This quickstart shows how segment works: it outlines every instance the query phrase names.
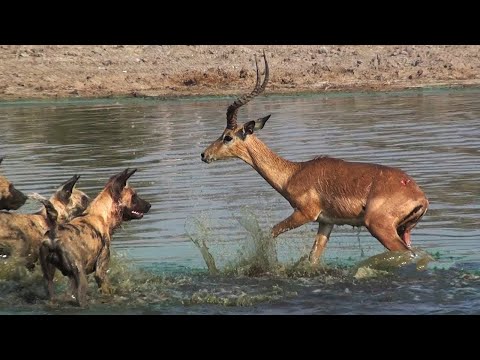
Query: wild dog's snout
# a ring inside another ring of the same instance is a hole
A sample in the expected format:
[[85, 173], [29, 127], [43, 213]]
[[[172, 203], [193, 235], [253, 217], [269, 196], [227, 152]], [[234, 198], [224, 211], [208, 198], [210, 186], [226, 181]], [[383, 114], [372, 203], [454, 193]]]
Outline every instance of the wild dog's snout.
[[143, 199], [138, 197], [139, 200], [137, 208], [138, 207], [142, 213], [148, 213], [151, 207], [151, 204], [147, 201]]
[[7, 193], [0, 198], [0, 208], [7, 210], [16, 210], [23, 206], [28, 198], [24, 193], [14, 187], [14, 185], [10, 183], [8, 186], [8, 190], [4, 193]]
[[[20, 207], [24, 205], [28, 197], [20, 191], [15, 188], [13, 184], [8, 181], [8, 179], [0, 175], [0, 210], [16, 210], [20, 208]], [[4, 157], [0, 157], [0, 165], [2, 162]]]
[[145, 208], [146, 208], [145, 214], [146, 213], [150, 210], [151, 206], [151, 205], [148, 201], [144, 201], [146, 202]]
[[127, 188], [122, 192], [123, 214], [123, 220], [127, 221], [135, 219], [141, 219], [145, 213], [149, 211], [151, 207], [150, 203], [139, 196], [136, 191], [131, 188]]
[[13, 207], [11, 209], [16, 210], [22, 206], [26, 201], [28, 197], [23, 193], [19, 190], [14, 187], [13, 184], [10, 184], [10, 191], [12, 195]]

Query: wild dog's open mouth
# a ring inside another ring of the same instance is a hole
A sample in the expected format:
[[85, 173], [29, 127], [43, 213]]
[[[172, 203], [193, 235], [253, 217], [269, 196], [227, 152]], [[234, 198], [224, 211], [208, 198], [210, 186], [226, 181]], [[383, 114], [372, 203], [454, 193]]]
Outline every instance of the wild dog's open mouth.
[[130, 211], [125, 211], [123, 216], [124, 220], [140, 219], [142, 218], [144, 213], [143, 213], [139, 211], [133, 210], [128, 210]]

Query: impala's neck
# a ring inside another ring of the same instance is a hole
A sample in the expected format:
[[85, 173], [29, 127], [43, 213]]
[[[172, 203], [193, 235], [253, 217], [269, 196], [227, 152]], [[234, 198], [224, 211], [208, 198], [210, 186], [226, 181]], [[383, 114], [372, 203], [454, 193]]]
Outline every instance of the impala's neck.
[[273, 188], [282, 194], [289, 180], [298, 167], [298, 164], [287, 160], [278, 155], [270, 149], [260, 140], [255, 135], [251, 135], [247, 138], [247, 142], [246, 152], [242, 153], [241, 159], [252, 166]]

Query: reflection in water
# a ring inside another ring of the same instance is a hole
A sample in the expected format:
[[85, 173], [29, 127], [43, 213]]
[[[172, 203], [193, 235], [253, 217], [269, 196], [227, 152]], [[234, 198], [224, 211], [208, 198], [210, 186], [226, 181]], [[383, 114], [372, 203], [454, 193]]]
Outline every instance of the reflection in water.
[[[401, 168], [409, 173], [425, 191], [430, 201], [430, 209], [412, 233], [413, 245], [434, 255], [436, 260], [428, 265], [429, 270], [416, 275], [408, 274], [395, 280], [370, 279], [355, 287], [350, 272], [353, 265], [385, 250], [364, 228], [360, 232], [347, 226], [335, 228], [325, 254], [325, 261], [333, 272], [310, 276], [300, 260], [310, 250], [315, 234], [315, 224], [290, 231], [277, 238], [275, 248], [265, 248], [264, 234], [276, 223], [291, 213], [290, 205], [251, 168], [238, 159], [208, 165], [201, 162], [200, 153], [208, 143], [221, 134], [225, 125], [225, 109], [232, 99], [162, 100], [131, 99], [0, 103], [0, 154], [8, 157], [1, 170], [25, 193], [36, 192], [48, 197], [65, 178], [80, 173], [79, 188], [94, 197], [112, 174], [127, 167], [137, 167], [138, 171], [130, 183], [153, 205], [149, 215], [140, 223], [126, 223], [114, 237], [114, 248], [135, 265], [131, 277], [132, 293], [119, 302], [118, 310], [185, 312], [185, 305], [195, 313], [223, 312], [203, 304], [245, 305], [267, 303], [245, 311], [266, 313], [279, 312], [373, 313], [379, 310], [376, 303], [393, 291], [399, 314], [413, 301], [425, 304], [417, 308], [420, 313], [479, 310], [478, 281], [472, 273], [478, 272], [480, 243], [478, 195], [480, 191], [480, 90], [463, 90], [409, 92], [390, 94], [326, 94], [310, 96], [263, 96], [246, 105], [239, 114], [239, 122], [270, 113], [272, 117], [258, 136], [275, 151], [290, 160], [306, 160], [321, 154], [357, 161], [376, 162]], [[206, 266], [197, 246], [190, 241], [189, 234], [208, 250], [217, 269], [217, 276], [205, 276]], [[199, 217], [209, 233], [201, 238], [196, 231], [188, 233], [188, 226]], [[29, 308], [28, 302], [19, 301], [25, 306], [12, 311], [58, 311], [42, 307]], [[27, 202], [20, 212], [36, 211], [39, 204]], [[96, 311], [118, 311], [98, 300]], [[0, 294], [20, 294], [27, 286], [8, 292], [3, 283]], [[247, 205], [255, 217], [249, 218], [242, 210]], [[324, 306], [320, 311], [316, 304], [320, 295]], [[1, 304], [6, 312], [15, 301]], [[440, 294], [449, 301], [439, 305]], [[35, 297], [30, 293], [24, 297], [31, 300]], [[150, 289], [145, 283], [157, 284]]]

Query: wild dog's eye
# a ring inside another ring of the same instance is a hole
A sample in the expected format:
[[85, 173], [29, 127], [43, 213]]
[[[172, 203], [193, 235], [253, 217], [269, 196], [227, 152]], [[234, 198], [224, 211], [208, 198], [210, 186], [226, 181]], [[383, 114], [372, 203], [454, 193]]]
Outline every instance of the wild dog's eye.
[[224, 140], [225, 143], [227, 143], [233, 140], [233, 138], [231, 136], [227, 135], [226, 135], [223, 140]]

